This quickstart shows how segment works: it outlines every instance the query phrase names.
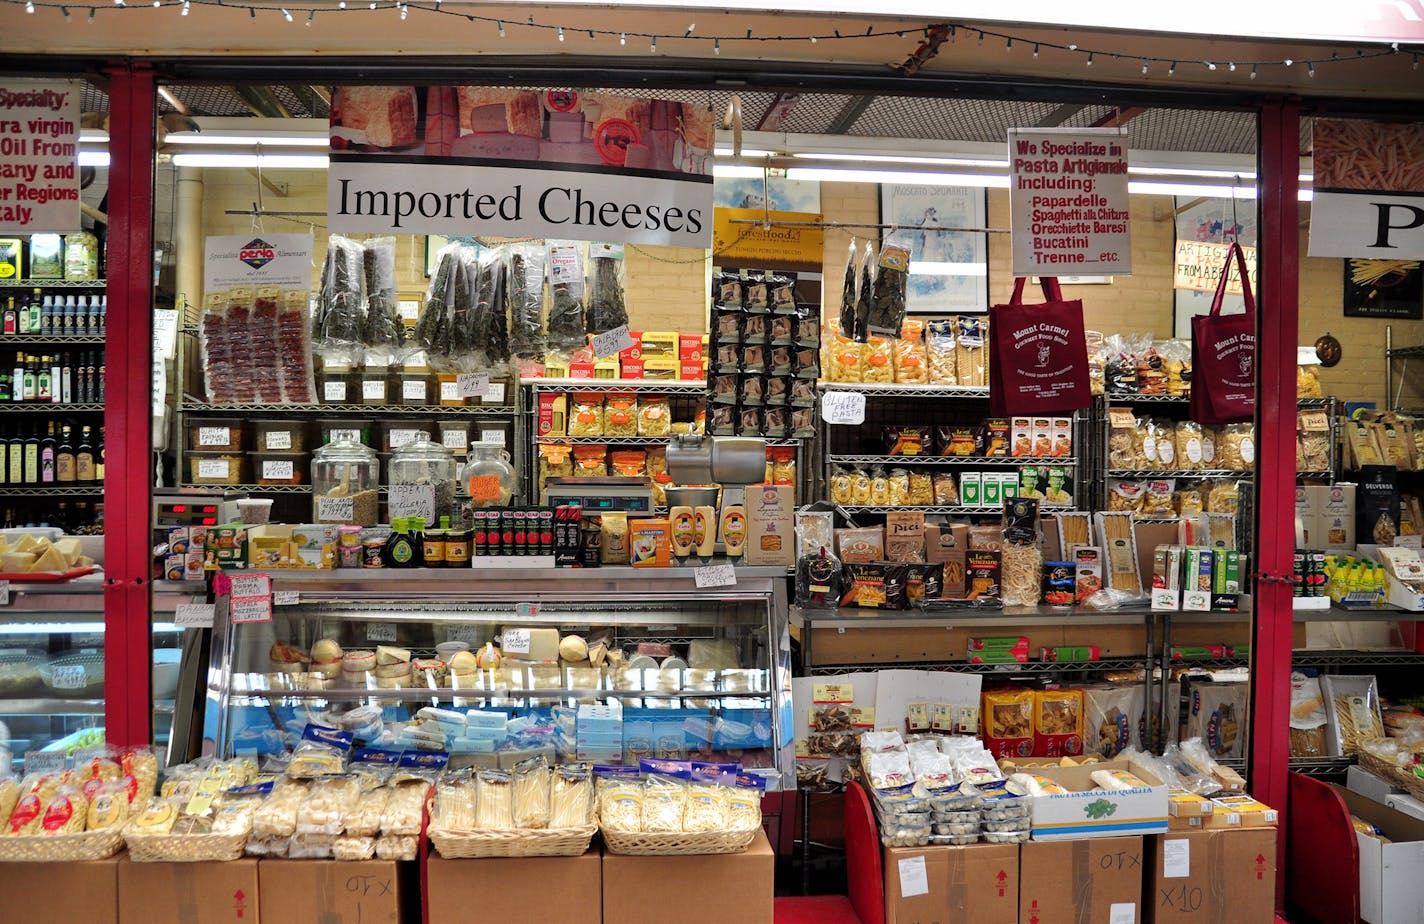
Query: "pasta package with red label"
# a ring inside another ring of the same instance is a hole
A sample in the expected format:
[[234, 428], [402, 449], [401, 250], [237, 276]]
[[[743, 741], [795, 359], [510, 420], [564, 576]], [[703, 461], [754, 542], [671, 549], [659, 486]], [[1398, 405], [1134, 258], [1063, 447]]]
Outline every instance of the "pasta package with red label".
[[983, 692], [981, 716], [984, 745], [997, 758], [1031, 757], [1034, 752], [1034, 691], [1018, 689], [1004, 689]]
[[1034, 695], [1034, 756], [1054, 758], [1082, 755], [1084, 749], [1083, 738], [1083, 695], [1081, 690], [1075, 689], [1037, 691]]

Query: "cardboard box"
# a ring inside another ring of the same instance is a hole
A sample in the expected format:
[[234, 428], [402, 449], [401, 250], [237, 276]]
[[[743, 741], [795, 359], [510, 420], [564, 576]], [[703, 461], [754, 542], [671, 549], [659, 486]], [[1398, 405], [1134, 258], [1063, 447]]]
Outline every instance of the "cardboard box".
[[1346, 786], [1349, 790], [1365, 796], [1378, 803], [1386, 804], [1389, 797], [1394, 794], [1402, 791], [1399, 787], [1390, 782], [1378, 777], [1367, 770], [1357, 766], [1351, 766], [1347, 768], [1346, 781]]
[[226, 862], [135, 863], [122, 856], [117, 865], [119, 924], [251, 924], [259, 918], [259, 884], [258, 861], [252, 857]]
[[1049, 842], [1031, 841], [1020, 845], [1019, 922], [1042, 924], [1141, 924], [1143, 917], [1141, 913], [1145, 850], [1143, 837], [1134, 836]]
[[1316, 486], [1310, 489], [1324, 496], [1324, 500], [1319, 509], [1319, 521], [1317, 527], [1319, 541], [1316, 546], [1331, 550], [1351, 550], [1355, 548], [1355, 521], [1356, 511], [1355, 484], [1341, 483], [1326, 487]]
[[[416, 871], [413, 864], [402, 865], [392, 860], [356, 861], [263, 859], [258, 862], [258, 873], [261, 920], [288, 924], [401, 924], [403, 902], [418, 901], [419, 890], [410, 880]], [[401, 883], [401, 873], [406, 872], [407, 883]]]
[[[117, 874], [119, 859], [115, 857], [106, 860], [62, 863], [18, 862], [0, 863], [0, 894], [5, 895], [17, 918], [25, 917], [18, 908], [23, 896], [29, 896], [34, 903], [34, 918], [49, 924], [115, 924], [119, 920]], [[50, 888], [48, 884], [62, 882], [62, 887]]]
[[[775, 856], [764, 832], [759, 830], [753, 843], [741, 854], [697, 856], [631, 856], [605, 853], [602, 860], [602, 920], [622, 924], [664, 924], [674, 919], [680, 924], [772, 924]], [[510, 920], [540, 920], [524, 912]], [[480, 908], [481, 920], [491, 920], [486, 910]], [[471, 904], [468, 892], [461, 900]], [[654, 895], [664, 896], [664, 900], [651, 900]]]
[[967, 924], [1018, 924], [1019, 852], [1017, 845], [974, 844], [965, 846], [902, 848], [883, 848], [886, 924], [926, 924], [951, 921]]
[[1351, 813], [1378, 827], [1391, 842], [1387, 844], [1374, 837], [1356, 832], [1359, 851], [1360, 918], [1371, 924], [1418, 924], [1420, 907], [1424, 907], [1424, 822], [1411, 817], [1337, 785], [1331, 784]]
[[556, 857], [445, 859], [432, 850], [426, 872], [427, 901], [432, 920], [445, 924], [481, 924], [488, 921], [539, 921], [545, 924], [602, 924], [602, 857], [597, 847], [576, 858]]
[[[1032, 811], [1033, 840], [1037, 841], [1109, 837], [1121, 835], [1162, 833], [1168, 830], [1168, 787], [1162, 784], [1145, 768], [1129, 760], [1113, 760], [1085, 766], [1046, 768], [1039, 773], [1069, 789], [1069, 793], [1034, 797]], [[1147, 789], [1112, 791], [1099, 789], [1090, 774], [1104, 769], [1123, 769], [1151, 784]]]
[[1276, 852], [1276, 830], [1270, 829], [1202, 831], [1149, 837], [1145, 922], [1149, 924], [1252, 924], [1271, 921], [1274, 916]]
[[747, 487], [746, 492], [748, 535], [745, 556], [748, 565], [794, 566], [796, 562], [794, 532], [795, 486], [764, 485]]

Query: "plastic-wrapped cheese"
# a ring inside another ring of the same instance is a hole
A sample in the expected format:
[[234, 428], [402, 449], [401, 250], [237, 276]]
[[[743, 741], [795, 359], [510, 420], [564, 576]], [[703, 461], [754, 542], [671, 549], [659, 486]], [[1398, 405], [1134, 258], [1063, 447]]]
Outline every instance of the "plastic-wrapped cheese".
[[506, 627], [502, 637], [502, 655], [535, 661], [556, 660], [559, 656], [559, 647], [560, 637], [557, 629], [549, 628], [540, 628]]

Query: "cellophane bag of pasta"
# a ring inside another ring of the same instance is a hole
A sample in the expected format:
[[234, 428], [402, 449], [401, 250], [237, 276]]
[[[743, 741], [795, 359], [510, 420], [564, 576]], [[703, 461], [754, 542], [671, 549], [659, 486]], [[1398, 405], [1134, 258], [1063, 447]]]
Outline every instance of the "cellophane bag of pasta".
[[1297, 399], [1304, 399], [1319, 398], [1323, 397], [1323, 391], [1319, 376], [1320, 365], [1312, 363], [1297, 365]]
[[540, 829], [549, 827], [550, 815], [550, 796], [551, 776], [547, 760], [542, 754], [520, 762], [515, 766], [512, 780], [513, 790], [512, 807], [514, 827], [528, 829]]
[[872, 335], [868, 340], [864, 347], [861, 381], [868, 383], [883, 383], [888, 384], [894, 382], [894, 371], [893, 340], [887, 337]]
[[1144, 721], [1144, 704], [1142, 687], [1138, 684], [1122, 685], [1109, 685], [1083, 687], [1084, 753], [1110, 759], [1132, 746], [1138, 739], [1138, 725]]
[[1137, 369], [1135, 357], [1127, 340], [1123, 335], [1111, 334], [1104, 338], [1104, 370], [1105, 392], [1109, 395], [1137, 394]]
[[928, 359], [925, 344], [923, 339], [924, 327], [923, 322], [913, 320], [904, 322], [899, 339], [893, 341], [895, 382], [905, 384], [927, 384], [929, 380]]
[[1157, 468], [1171, 470], [1177, 469], [1175, 430], [1176, 422], [1172, 420], [1163, 418], [1156, 418], [1151, 421], [1151, 431], [1155, 444], [1157, 456]]
[[860, 280], [857, 295], [855, 325], [852, 330], [843, 330], [844, 335], [863, 343], [868, 335], [868, 323], [871, 311], [875, 281], [876, 253], [874, 242], [867, 242], [863, 251], [860, 267]]
[[735, 779], [735, 775], [715, 767], [693, 768], [692, 778], [688, 785], [683, 821], [683, 830], [687, 832], [725, 832], [729, 826], [729, 800], [731, 785]]
[[544, 324], [544, 299], [547, 252], [545, 245], [534, 243], [517, 243], [504, 246], [510, 321], [510, 347], [516, 357], [541, 356], [545, 347]]
[[882, 244], [878, 259], [867, 321], [867, 334], [892, 337], [898, 334], [905, 319], [908, 285], [910, 250], [910, 242], [892, 234]]
[[1036, 690], [1034, 706], [1034, 722], [1035, 756], [1053, 758], [1081, 755], [1084, 751], [1084, 721], [1083, 692], [1077, 689]]
[[1175, 442], [1175, 460], [1174, 467], [1179, 470], [1194, 471], [1204, 467], [1204, 462], [1201, 425], [1193, 421], [1177, 421], [1174, 432]]
[[645, 395], [638, 404], [637, 435], [641, 437], [662, 437], [667, 436], [671, 433], [672, 415], [671, 407], [668, 397], [660, 395]]
[[1166, 394], [1176, 397], [1189, 397], [1192, 379], [1191, 344], [1189, 340], [1172, 339], [1158, 343], [1157, 350], [1160, 355], [1166, 376]]
[[1087, 348], [1090, 391], [1092, 395], [1102, 395], [1105, 391], [1105, 337], [1101, 332], [1092, 330], [1085, 330], [1085, 339]]
[[568, 418], [569, 437], [602, 437], [605, 432], [605, 416], [604, 399], [601, 394], [589, 392], [570, 394], [570, 408]]
[[1127, 512], [1137, 514], [1142, 513], [1146, 488], [1145, 482], [1133, 480], [1119, 479], [1112, 479], [1108, 481], [1107, 502], [1107, 509], [1111, 512]]
[[1005, 606], [1035, 606], [1041, 600], [1043, 557], [1038, 544], [1038, 502], [1030, 498], [1016, 498], [1006, 504], [1001, 552], [1001, 596]]
[[1291, 675], [1290, 728], [1289, 739], [1290, 757], [1319, 759], [1327, 756], [1327, 736], [1326, 731], [1327, 717], [1324, 697], [1319, 677], [1295, 671]]
[[429, 353], [431, 367], [438, 370], [467, 372], [483, 368], [487, 361], [475, 329], [475, 304], [476, 294], [481, 284], [481, 261], [477, 250], [473, 246], [463, 245], [457, 250], [459, 263], [447, 295], [446, 343], [443, 348]]
[[1359, 752], [1361, 742], [1385, 737], [1376, 678], [1372, 675], [1327, 675], [1320, 678], [1325, 701], [1327, 721], [1327, 747], [1330, 755], [1339, 757], [1355, 755]]
[[607, 457], [608, 449], [606, 444], [575, 445], [573, 453], [573, 477], [600, 477], [608, 475]]
[[598, 242], [589, 245], [589, 280], [586, 313], [586, 328], [588, 333], [594, 334], [603, 333], [629, 323], [626, 301], [626, 288], [624, 278], [624, 248], [622, 244]]
[[1174, 507], [1175, 493], [1175, 479], [1154, 479], [1146, 482], [1140, 514], [1148, 518], [1168, 518], [1177, 514]]
[[638, 402], [636, 396], [631, 394], [609, 394], [605, 400], [603, 432], [597, 435], [622, 438], [638, 436]]
[[1034, 748], [1033, 729], [1033, 714], [1034, 694], [1032, 690], [1016, 689], [983, 691], [981, 715], [984, 745], [995, 758], [1019, 758], [1031, 756]]
[[1255, 459], [1254, 425], [1247, 423], [1224, 425], [1216, 442], [1217, 467], [1234, 472], [1254, 471]]
[[832, 323], [825, 328], [825, 359], [824, 366], [827, 380], [838, 382], [858, 382], [862, 380], [862, 373], [864, 345], [841, 333], [838, 324]]
[[955, 317], [956, 371], [959, 386], [987, 387], [989, 383], [987, 319], [980, 316], [966, 316]]
[[925, 335], [929, 383], [939, 385], [958, 385], [955, 343], [955, 322], [951, 319], [931, 320], [926, 326]]
[[1165, 362], [1159, 348], [1160, 344], [1153, 342], [1149, 339], [1136, 354], [1138, 385], [1140, 394], [1149, 395], [1166, 395], [1168, 376]]

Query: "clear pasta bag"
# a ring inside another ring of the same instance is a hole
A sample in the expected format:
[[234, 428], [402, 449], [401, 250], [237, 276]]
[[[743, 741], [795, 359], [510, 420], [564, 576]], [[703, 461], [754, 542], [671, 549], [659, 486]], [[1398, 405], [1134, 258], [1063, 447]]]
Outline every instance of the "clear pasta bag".
[[550, 816], [551, 777], [546, 757], [541, 755], [519, 762], [515, 767], [512, 779], [513, 790], [512, 807], [514, 826], [527, 829], [540, 829], [549, 827]]

